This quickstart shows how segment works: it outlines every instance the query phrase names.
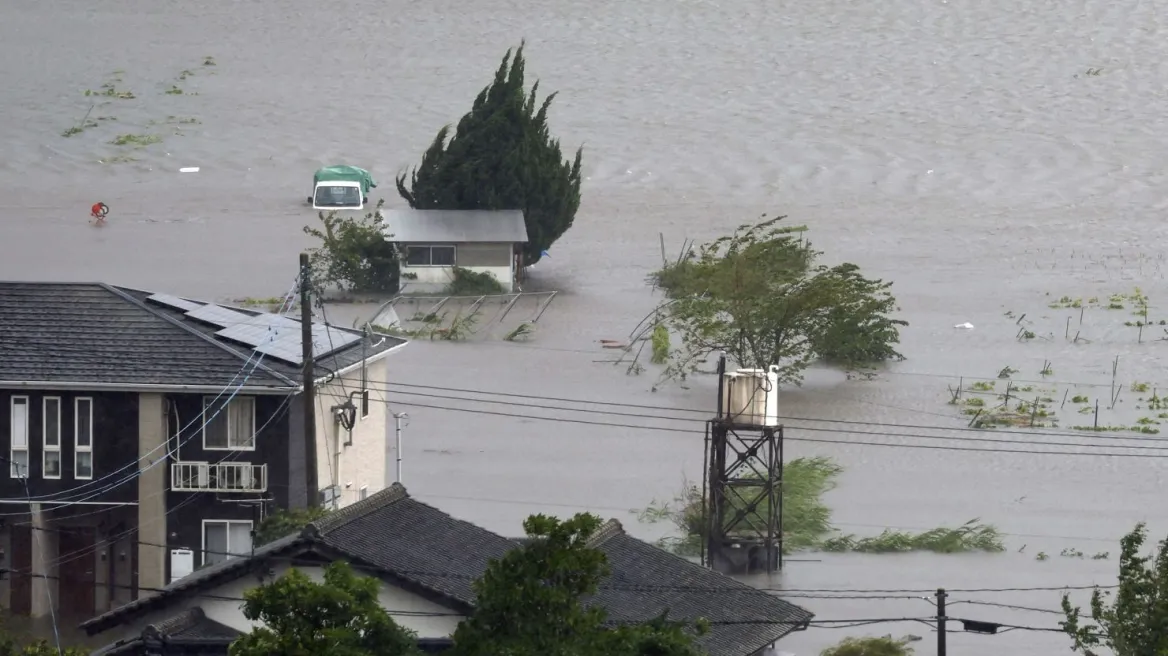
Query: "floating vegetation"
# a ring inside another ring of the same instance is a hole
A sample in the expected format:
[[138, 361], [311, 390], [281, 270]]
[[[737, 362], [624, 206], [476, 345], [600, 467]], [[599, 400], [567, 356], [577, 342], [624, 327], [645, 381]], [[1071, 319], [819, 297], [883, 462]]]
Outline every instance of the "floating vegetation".
[[205, 56], [202, 65], [205, 66], [216, 66], [216, 62], [212, 56]]
[[[836, 552], [853, 551], [869, 553], [902, 553], [912, 551], [932, 551], [938, 553], [955, 553], [976, 551], [999, 552], [1004, 550], [1001, 533], [994, 527], [975, 519], [955, 528], [942, 527], [920, 533], [886, 530], [877, 536], [865, 537], [838, 534], [831, 522], [831, 510], [822, 500], [822, 496], [835, 487], [836, 480], [843, 470], [831, 458], [797, 458], [784, 465], [782, 493], [785, 551], [820, 550]], [[682, 536], [660, 540], [659, 545], [681, 555], [698, 555], [707, 528], [701, 488], [686, 481], [680, 494], [668, 502], [654, 502], [644, 509], [634, 512], [640, 521], [647, 523], [672, 521]], [[743, 485], [733, 499], [727, 501], [738, 508], [757, 503], [762, 513], [766, 512], [767, 501], [761, 485], [755, 490]]]
[[101, 85], [97, 90], [87, 89], [83, 90], [83, 95], [87, 97], [104, 97], [117, 99], [128, 100], [136, 98], [135, 94], [132, 91], [117, 87], [122, 81], [122, 71], [114, 71], [109, 77], [108, 81]]
[[1109, 552], [1101, 552], [1093, 555], [1092, 558], [1094, 560], [1105, 560], [1109, 558]]
[[183, 89], [177, 86], [172, 84], [165, 92], [165, 94], [170, 95], [184, 95]]
[[651, 343], [652, 347], [651, 362], [655, 364], [665, 364], [668, 360], [670, 352], [670, 335], [667, 326], [663, 323], [658, 322], [654, 327], [651, 334]]
[[523, 322], [503, 337], [503, 340], [511, 342], [526, 340], [534, 333], [534, 325], [528, 322]]
[[178, 76], [178, 78], [180, 81], [188, 78], [195, 75], [194, 71], [188, 70], [182, 70]]
[[1083, 552], [1073, 548], [1064, 548], [1060, 553], [1060, 557], [1077, 558], [1083, 558], [1084, 556]]
[[850, 535], [839, 536], [826, 540], [822, 545], [823, 551], [836, 552], [852, 551], [866, 553], [901, 553], [915, 551], [929, 551], [937, 553], [958, 553], [975, 551], [990, 552], [1000, 552], [1005, 550], [1001, 532], [995, 527], [983, 524], [976, 518], [956, 528], [939, 528], [916, 534], [887, 529], [877, 536], [860, 538]]
[[110, 141], [111, 145], [122, 146], [128, 146], [143, 147], [161, 142], [162, 138], [157, 135], [147, 134], [120, 134]]
[[1039, 561], [1044, 561], [1049, 559], [1049, 556], [1044, 552], [1041, 551], [1036, 554], [1036, 558], [1035, 559]]

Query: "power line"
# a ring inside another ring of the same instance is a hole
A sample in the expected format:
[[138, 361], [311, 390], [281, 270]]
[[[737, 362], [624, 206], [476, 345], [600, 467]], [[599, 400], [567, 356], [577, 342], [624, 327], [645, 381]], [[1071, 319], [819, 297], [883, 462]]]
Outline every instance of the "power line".
[[[1157, 438], [1124, 437], [1115, 439], [1142, 441], [1154, 441], [1165, 443], [1165, 446], [1121, 445], [1089, 443], [1047, 442], [1028, 440], [1010, 440], [981, 437], [968, 438], [964, 437], [894, 433], [883, 431], [862, 431], [846, 429], [839, 430], [801, 426], [786, 426], [789, 428], [806, 431], [906, 437], [965, 442], [981, 442], [1017, 445], [1052, 446], [1095, 448], [1118, 448], [1161, 451], [1168, 451], [1168, 440]], [[509, 406], [534, 408], [538, 409], [635, 418], [705, 424], [706, 420], [587, 409], [569, 408], [538, 403], [528, 403], [468, 398], [464, 397], [412, 392], [402, 392], [394, 390], [383, 390], [389, 393], [449, 400]], [[846, 422], [851, 425], [864, 425], [863, 422]], [[934, 430], [950, 430], [944, 427], [935, 427]], [[800, 420], [831, 422], [832, 420]], [[886, 424], [870, 424], [874, 426], [882, 426]], [[402, 404], [411, 405], [407, 401]]]
[[[405, 383], [384, 382], [381, 390], [390, 393], [423, 396], [429, 395], [392, 389], [399, 387], [434, 390], [452, 393], [471, 394], [556, 402], [696, 414], [710, 419], [715, 412], [709, 410], [594, 400], [491, 391]], [[780, 419], [791, 421], [905, 429], [984, 434], [995, 434], [1046, 437], [1092, 437], [1088, 432], [1075, 432], [1020, 429], [955, 427], [934, 425], [910, 424], [793, 416], [781, 415]], [[689, 419], [681, 417], [615, 413], [605, 414], [653, 419], [703, 422], [707, 419]], [[1118, 439], [1134, 441], [1168, 442], [1166, 437], [1126, 436]], [[448, 398], [485, 403], [502, 403], [495, 401], [454, 396]], [[547, 408], [575, 412], [597, 412], [586, 409], [565, 408]], [[1020, 395], [1018, 400], [1025, 401]]]
[[[1168, 454], [1156, 454], [1076, 451], [1046, 451], [1022, 449], [1004, 449], [918, 444], [899, 444], [883, 442], [871, 442], [852, 440], [834, 440], [785, 436], [784, 441], [864, 446], [970, 452], [1023, 454], [1028, 455], [1114, 457], [1153, 459], [1168, 458]], [[548, 417], [424, 404], [419, 403], [396, 401], [399, 405], [484, 415], [615, 428], [656, 431], [683, 434], [703, 434], [703, 431], [664, 427], [624, 424], [557, 417]], [[838, 434], [861, 434], [884, 437], [910, 438], [931, 438], [927, 436], [883, 432], [841, 431], [803, 427], [791, 427], [798, 431], [827, 432]], [[1135, 448], [1117, 445], [1113, 448]], [[954, 439], [934, 437], [933, 439]], [[1039, 446], [1043, 443], [1032, 443]]]

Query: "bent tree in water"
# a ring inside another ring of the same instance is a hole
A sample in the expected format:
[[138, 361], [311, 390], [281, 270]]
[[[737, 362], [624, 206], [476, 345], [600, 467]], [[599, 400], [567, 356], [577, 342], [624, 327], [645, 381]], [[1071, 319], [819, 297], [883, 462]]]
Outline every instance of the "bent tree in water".
[[804, 370], [817, 359], [850, 369], [903, 357], [894, 346], [899, 343], [899, 329], [909, 324], [889, 315], [898, 309], [890, 290], [892, 283], [864, 277], [856, 264], [846, 263], [830, 266], [815, 264], [821, 254], [802, 238], [805, 227], [780, 226], [781, 217], [766, 219], [765, 214], [759, 223], [740, 226], [734, 233], [692, 250], [653, 274], [650, 281], [663, 290], [667, 298], [655, 311], [683, 342], [666, 371], [666, 376], [683, 379], [716, 352], [725, 352], [739, 367], [764, 368], [777, 364], [781, 383], [801, 383]]

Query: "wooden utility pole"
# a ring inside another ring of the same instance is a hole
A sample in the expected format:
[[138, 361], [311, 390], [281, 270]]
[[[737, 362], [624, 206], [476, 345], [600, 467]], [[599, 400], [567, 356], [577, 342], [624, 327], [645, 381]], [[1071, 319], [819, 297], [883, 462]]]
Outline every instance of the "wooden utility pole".
[[936, 591], [937, 625], [937, 656], [947, 656], [947, 630], [946, 599], [948, 595], [942, 587]]
[[303, 373], [303, 419], [305, 474], [306, 481], [307, 507], [314, 508], [320, 505], [317, 463], [316, 436], [315, 393], [314, 387], [315, 371], [312, 334], [312, 315], [310, 294], [311, 274], [308, 253], [301, 253], [299, 261], [300, 265], [300, 290]]

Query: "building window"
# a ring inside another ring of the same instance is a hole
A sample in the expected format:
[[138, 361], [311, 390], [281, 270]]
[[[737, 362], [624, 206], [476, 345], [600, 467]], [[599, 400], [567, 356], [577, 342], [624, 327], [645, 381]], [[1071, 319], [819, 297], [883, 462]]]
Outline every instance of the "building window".
[[75, 415], [74, 478], [86, 480], [93, 478], [93, 399], [86, 397], [75, 398]]
[[11, 437], [10, 466], [10, 478], [27, 478], [29, 466], [29, 398], [25, 396], [13, 396], [11, 402], [10, 433]]
[[455, 262], [455, 246], [407, 246], [406, 266], [453, 266]]
[[218, 520], [203, 520], [203, 566], [210, 565], [222, 562], [230, 558], [250, 555], [252, 548], [252, 521]]
[[359, 500], [365, 500], [368, 496], [368, 486], [362, 486], [359, 491]]
[[224, 408], [222, 401], [217, 401], [215, 397], [204, 397], [203, 429], [203, 447], [207, 450], [253, 450], [255, 446], [255, 399], [251, 397], [236, 397], [230, 400]]
[[61, 479], [61, 397], [43, 397], [43, 420], [42, 424], [43, 442], [43, 449], [42, 476], [47, 479]]

